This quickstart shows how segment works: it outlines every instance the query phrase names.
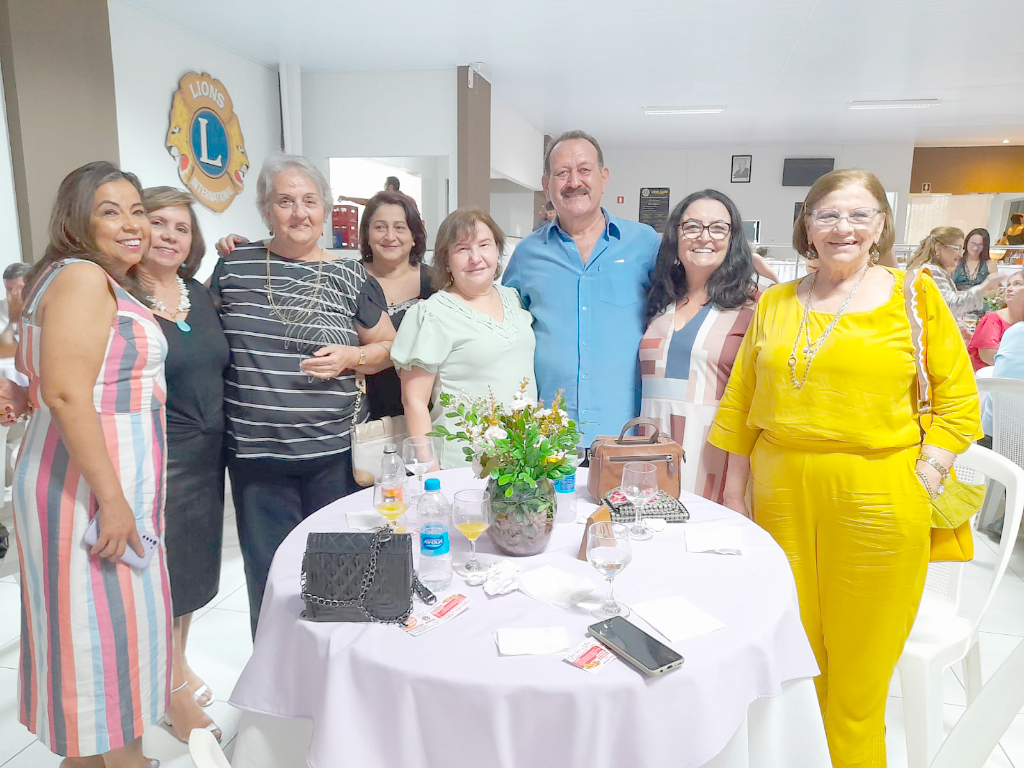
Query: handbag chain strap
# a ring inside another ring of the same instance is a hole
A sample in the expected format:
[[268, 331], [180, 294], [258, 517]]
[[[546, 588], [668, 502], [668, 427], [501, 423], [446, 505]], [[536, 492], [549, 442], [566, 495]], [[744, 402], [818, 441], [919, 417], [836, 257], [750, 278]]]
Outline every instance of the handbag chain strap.
[[[370, 550], [370, 561], [362, 577], [359, 594], [356, 598], [347, 600], [336, 600], [310, 594], [305, 590], [305, 572], [302, 576], [301, 593], [302, 601], [311, 601], [326, 607], [358, 607], [371, 622], [397, 624], [405, 624], [412, 612], [412, 600], [408, 609], [400, 616], [388, 619], [377, 617], [365, 606], [365, 599], [376, 577], [378, 557], [382, 548], [391, 538], [391, 528], [385, 524], [375, 531]], [[424, 603], [431, 605], [436, 602], [437, 597], [423, 585], [414, 570], [413, 575], [413, 589]]]

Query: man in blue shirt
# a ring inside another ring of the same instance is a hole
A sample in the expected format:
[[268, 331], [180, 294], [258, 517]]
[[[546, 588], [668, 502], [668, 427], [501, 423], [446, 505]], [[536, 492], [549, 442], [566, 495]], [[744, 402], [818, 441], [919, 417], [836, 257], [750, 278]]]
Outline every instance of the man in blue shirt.
[[640, 392], [638, 350], [644, 330], [644, 299], [660, 243], [657, 232], [647, 225], [611, 216], [600, 204], [610, 176], [597, 140], [581, 131], [570, 131], [553, 140], [545, 153], [542, 185], [556, 212], [556, 219], [523, 239], [515, 249], [504, 275], [504, 283], [518, 290], [527, 309], [533, 314], [536, 340], [535, 365], [539, 396], [549, 403], [562, 388], [569, 414], [581, 424], [587, 446], [599, 435], [617, 435], [626, 421], [638, 415]]

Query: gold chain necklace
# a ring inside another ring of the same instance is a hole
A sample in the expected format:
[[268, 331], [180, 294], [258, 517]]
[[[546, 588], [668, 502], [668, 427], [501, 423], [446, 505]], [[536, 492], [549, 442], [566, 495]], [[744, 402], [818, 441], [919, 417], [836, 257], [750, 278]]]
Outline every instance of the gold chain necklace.
[[[800, 324], [798, 328], [791, 353], [787, 361], [791, 382], [795, 389], [801, 389], [806, 382], [813, 360], [834, 328], [858, 289], [868, 270], [872, 266], [869, 262], [865, 267], [850, 293], [843, 302], [834, 316], [822, 333], [816, 340], [812, 340], [809, 319], [809, 315], [812, 308], [812, 296], [818, 274], [817, 270], [812, 276], [807, 299]], [[796, 377], [797, 353], [802, 333], [806, 336], [806, 345], [801, 351], [806, 357], [805, 369], [799, 382]]]
[[[268, 298], [272, 313], [285, 325], [291, 325], [296, 324], [308, 318], [314, 313], [314, 309], [318, 303], [322, 287], [323, 268], [324, 258], [319, 259], [315, 282], [310, 293], [307, 307], [280, 307], [275, 303], [271, 280], [271, 252], [268, 244], [266, 252], [266, 286]], [[285, 311], [286, 310], [291, 313], [286, 316]], [[323, 251], [321, 247], [321, 256], [323, 256]]]

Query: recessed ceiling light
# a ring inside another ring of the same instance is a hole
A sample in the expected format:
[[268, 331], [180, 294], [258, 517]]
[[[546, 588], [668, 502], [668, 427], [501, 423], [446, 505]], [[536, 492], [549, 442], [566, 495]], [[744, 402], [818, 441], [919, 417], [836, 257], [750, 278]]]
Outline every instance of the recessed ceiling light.
[[1005, 139], [1001, 142], [1004, 144], [1009, 144], [1010, 142], [1010, 140], [1009, 139]]
[[725, 105], [715, 105], [711, 106], [653, 106], [644, 108], [644, 115], [675, 115], [698, 114], [712, 114], [723, 113], [727, 110]]
[[908, 109], [917, 109], [935, 107], [941, 105], [941, 99], [908, 99], [904, 100], [886, 100], [864, 101], [855, 101], [847, 102], [847, 107], [852, 110]]

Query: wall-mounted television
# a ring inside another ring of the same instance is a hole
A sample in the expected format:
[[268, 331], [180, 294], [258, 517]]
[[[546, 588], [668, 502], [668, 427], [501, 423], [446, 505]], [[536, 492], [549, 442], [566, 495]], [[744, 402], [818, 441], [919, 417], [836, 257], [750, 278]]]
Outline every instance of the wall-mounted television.
[[784, 163], [782, 186], [810, 187], [819, 177], [834, 170], [835, 158], [787, 158]]

